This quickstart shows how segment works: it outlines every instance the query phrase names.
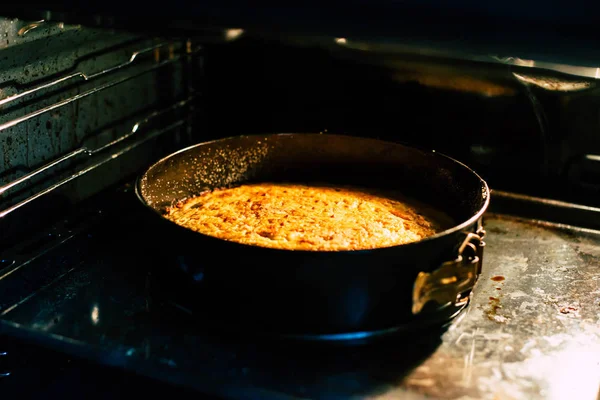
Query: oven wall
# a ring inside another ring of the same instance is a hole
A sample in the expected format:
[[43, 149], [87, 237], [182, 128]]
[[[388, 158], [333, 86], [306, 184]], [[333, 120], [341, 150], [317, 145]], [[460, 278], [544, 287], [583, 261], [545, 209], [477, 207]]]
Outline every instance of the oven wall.
[[413, 55], [356, 51], [302, 43], [292, 44], [256, 37], [243, 36], [231, 43], [206, 45], [206, 85], [208, 130], [214, 137], [263, 132], [332, 132], [376, 137], [403, 142], [447, 153], [473, 167], [487, 179], [493, 188], [590, 204], [599, 204], [600, 176], [596, 161], [586, 155], [600, 154], [598, 93], [593, 82], [542, 71]]
[[199, 65], [196, 45], [182, 38], [170, 39], [156, 38], [145, 35], [56, 23], [37, 22], [0, 18], [0, 170], [0, 239], [15, 238], [19, 232], [31, 229], [31, 225], [59, 215], [65, 209], [112, 185], [135, 176], [142, 167], [173, 150], [190, 142], [190, 98], [195, 96], [192, 72]]

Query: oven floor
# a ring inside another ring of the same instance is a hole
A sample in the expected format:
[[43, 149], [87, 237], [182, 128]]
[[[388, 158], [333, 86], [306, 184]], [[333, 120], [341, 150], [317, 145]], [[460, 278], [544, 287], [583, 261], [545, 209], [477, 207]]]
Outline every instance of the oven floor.
[[[487, 214], [485, 221], [487, 233], [483, 275], [477, 284], [471, 305], [445, 332], [407, 336], [380, 344], [360, 347], [268, 343], [248, 338], [232, 339], [209, 333], [200, 322], [192, 320], [154, 301], [148, 294], [148, 267], [153, 261], [151, 251], [138, 241], [142, 225], [133, 209], [135, 201], [133, 192], [127, 187], [101, 206], [50, 232], [51, 242], [3, 254], [5, 269], [0, 268], [0, 333], [39, 347], [38, 353], [54, 361], [40, 361], [17, 346], [14, 355], [22, 360], [13, 364], [13, 375], [0, 382], [0, 391], [11, 390], [22, 395], [36, 388], [46, 394], [62, 390], [59, 382], [79, 382], [79, 386], [104, 387], [111, 381], [115, 391], [148, 386], [146, 382], [160, 382], [225, 398], [293, 399], [297, 398], [358, 399], [472, 399], [597, 399], [600, 378], [600, 233], [557, 227], [505, 215]], [[45, 244], [49, 249], [33, 260], [31, 254]], [[117, 380], [123, 370], [139, 377]], [[97, 365], [110, 367], [99, 372]]]

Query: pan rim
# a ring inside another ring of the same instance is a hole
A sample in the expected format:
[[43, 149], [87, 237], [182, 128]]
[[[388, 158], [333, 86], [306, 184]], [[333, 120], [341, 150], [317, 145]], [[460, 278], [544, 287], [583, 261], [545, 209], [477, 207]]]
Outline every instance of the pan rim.
[[[489, 207], [491, 194], [487, 182], [469, 166], [445, 154], [432, 149], [428, 150], [418, 147], [390, 141], [360, 136], [326, 133], [321, 132], [317, 133], [274, 133], [237, 135], [196, 143], [178, 150], [163, 157], [149, 166], [137, 177], [135, 185], [135, 192], [138, 199], [143, 205], [163, 220], [179, 228], [202, 237], [222, 241], [249, 248], [266, 249], [276, 252], [289, 253], [304, 253], [311, 254], [324, 253], [355, 254], [418, 246], [424, 243], [433, 241], [460, 231], [480, 220]], [[426, 154], [433, 153], [436, 157], [440, 156], [456, 164], [475, 176], [481, 185], [482, 193], [484, 200], [483, 204], [476, 213], [466, 220], [452, 227], [420, 240], [404, 244], [369, 249], [349, 250], [316, 250], [294, 249], [279, 249], [234, 242], [203, 234], [181, 226], [167, 219], [148, 203], [142, 194], [142, 182], [149, 172], [157, 166], [178, 155], [199, 147], [240, 138], [261, 137], [269, 138], [273, 137], [294, 136], [296, 135], [325, 135], [335, 137], [356, 139], [379, 142], [383, 144], [398, 145], [416, 150]]]

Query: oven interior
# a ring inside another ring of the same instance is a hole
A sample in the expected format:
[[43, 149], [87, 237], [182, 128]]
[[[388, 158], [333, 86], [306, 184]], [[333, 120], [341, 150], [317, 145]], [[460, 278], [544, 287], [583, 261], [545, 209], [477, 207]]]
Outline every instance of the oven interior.
[[[393, 393], [452, 398], [485, 392], [506, 393], [513, 388], [526, 398], [561, 389], [541, 375], [534, 375], [524, 363], [535, 360], [535, 348], [558, 360], [563, 353], [537, 338], [537, 331], [554, 338], [564, 332], [595, 337], [578, 344], [598, 346], [597, 314], [589, 305], [598, 303], [599, 214], [600, 154], [598, 91], [594, 76], [564, 72], [564, 68], [533, 68], [526, 63], [482, 62], [385, 47], [370, 47], [342, 37], [320, 38], [268, 35], [240, 29], [191, 30], [177, 35], [158, 35], [53, 21], [4, 18], [0, 22], [0, 285], [0, 360], [1, 386], [23, 391], [22, 380], [35, 376], [39, 386], [27, 390], [65, 390], [60, 383], [97, 366], [138, 376], [139, 388], [152, 382], [227, 398], [262, 398], [374, 396]], [[146, 166], [174, 150], [206, 140], [243, 134], [327, 132], [379, 138], [443, 152], [474, 168], [492, 187], [492, 204], [485, 221], [489, 237], [485, 268], [468, 313], [447, 332], [418, 339], [413, 351], [399, 346], [349, 350], [309, 349], [284, 343], [266, 345], [247, 338], [232, 341], [204, 334], [202, 322], [189, 317], [185, 309], [162, 308], [163, 299], [148, 298], [147, 265], [154, 263], [139, 238], [145, 224], [137, 212], [132, 182]], [[568, 375], [586, 389], [598, 382]], [[499, 377], [491, 360], [499, 360], [505, 370]], [[46, 359], [57, 360], [61, 367], [51, 372]], [[593, 365], [594, 359], [582, 359], [577, 362]], [[455, 368], [440, 368], [450, 362]]]

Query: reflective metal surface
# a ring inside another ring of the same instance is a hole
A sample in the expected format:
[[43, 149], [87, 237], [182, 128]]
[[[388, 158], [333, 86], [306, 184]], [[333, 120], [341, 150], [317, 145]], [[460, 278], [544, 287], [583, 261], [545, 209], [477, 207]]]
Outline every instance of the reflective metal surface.
[[[600, 273], [597, 267], [600, 257], [600, 232], [589, 230], [583, 231], [490, 212], [485, 217], [487, 247], [484, 267], [468, 310], [444, 331], [398, 337], [379, 345], [353, 347], [309, 346], [277, 341], [264, 341], [249, 335], [225, 334], [158, 301], [149, 291], [148, 269], [161, 266], [156, 259], [128, 251], [146, 227], [135, 211], [135, 195], [129, 190], [85, 207], [85, 213], [64, 222], [74, 233], [61, 241], [58, 236], [67, 228], [58, 224], [52, 232], [56, 238], [45, 251], [29, 261], [34, 249], [25, 245], [7, 256], [17, 261], [0, 272], [1, 309], [0, 332], [52, 347], [64, 353], [88, 358], [105, 365], [119, 366], [158, 380], [233, 399], [252, 398], [272, 399], [313, 398], [387, 399], [391, 398], [484, 399], [596, 399], [599, 383], [600, 323], [596, 305], [600, 302]], [[490, 204], [500, 211], [501, 196]]]

